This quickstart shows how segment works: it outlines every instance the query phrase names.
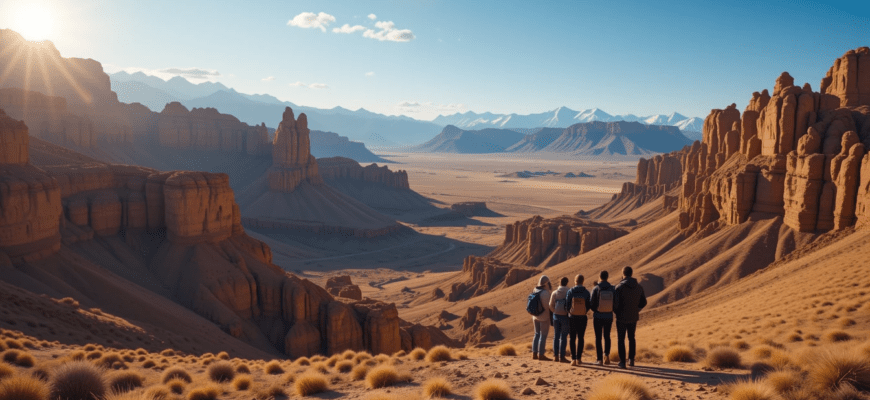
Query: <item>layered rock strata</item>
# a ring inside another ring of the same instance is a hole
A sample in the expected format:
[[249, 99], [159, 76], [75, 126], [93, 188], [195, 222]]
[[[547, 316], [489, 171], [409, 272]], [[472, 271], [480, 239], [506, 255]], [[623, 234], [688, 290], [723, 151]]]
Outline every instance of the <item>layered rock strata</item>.
[[189, 110], [178, 102], [173, 102], [166, 105], [164, 109], [158, 114], [158, 136], [160, 145], [165, 147], [185, 149], [212, 150], [239, 152], [251, 155], [269, 155], [270, 148], [268, 130], [264, 124], [257, 126], [250, 126], [241, 122], [232, 115], [222, 114], [213, 108], [196, 108]]
[[355, 300], [362, 300], [362, 293], [359, 286], [352, 283], [351, 276], [342, 276], [330, 277], [327, 281], [325, 287], [328, 292], [334, 296]]
[[490, 256], [521, 265], [545, 268], [562, 262], [577, 255], [591, 251], [608, 242], [627, 234], [627, 231], [576, 217], [566, 216], [556, 218], [546, 219], [538, 216], [506, 225], [504, 243], [493, 251]]
[[268, 184], [269, 190], [288, 193], [293, 191], [304, 182], [316, 185], [323, 184], [322, 179], [318, 172], [318, 163], [310, 153], [310, 145], [308, 124], [306, 114], [302, 114], [296, 119], [291, 108], [287, 107], [283, 114], [282, 121], [276, 130], [272, 149], [273, 165], [268, 171]]
[[325, 180], [348, 179], [356, 180], [364, 182], [377, 183], [396, 188], [403, 189], [410, 189], [407, 172], [403, 170], [391, 171], [386, 165], [380, 166], [374, 163], [364, 167], [352, 159], [341, 157], [331, 157], [327, 158], [318, 159], [318, 163], [320, 174]]

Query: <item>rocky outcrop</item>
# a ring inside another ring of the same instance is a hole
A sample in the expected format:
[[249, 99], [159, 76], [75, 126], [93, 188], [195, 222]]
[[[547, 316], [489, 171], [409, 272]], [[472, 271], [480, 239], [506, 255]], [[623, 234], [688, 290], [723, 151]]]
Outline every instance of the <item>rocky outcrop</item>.
[[476, 306], [472, 306], [467, 309], [466, 313], [460, 320], [458, 324], [458, 328], [463, 331], [462, 337], [462, 341], [468, 344], [473, 345], [498, 341], [504, 338], [500, 330], [494, 322], [503, 318], [505, 316], [495, 307], [480, 308]]
[[241, 122], [232, 115], [222, 114], [213, 108], [196, 108], [189, 110], [178, 102], [173, 102], [166, 105], [164, 109], [158, 114], [158, 136], [160, 145], [165, 147], [185, 149], [216, 150], [245, 153], [249, 155], [269, 155], [270, 148], [268, 130], [264, 124], [257, 126], [250, 126]]
[[350, 276], [339, 276], [331, 277], [327, 280], [325, 288], [332, 295], [336, 297], [340, 297], [355, 300], [362, 300], [362, 293], [358, 285], [353, 284]]
[[504, 262], [494, 257], [485, 257], [467, 256], [463, 263], [462, 273], [470, 278], [452, 284], [448, 291], [446, 299], [453, 302], [478, 296], [499, 288], [511, 286], [532, 276], [539, 272], [537, 269], [519, 266], [514, 264]]
[[294, 116], [292, 109], [288, 106], [283, 114], [282, 121], [276, 130], [272, 149], [273, 165], [267, 172], [269, 190], [280, 192], [291, 192], [304, 182], [316, 185], [323, 184], [322, 179], [318, 172], [318, 163], [310, 153], [309, 130], [307, 124], [307, 118], [304, 113], [300, 115], [298, 121]]
[[328, 181], [340, 179], [350, 179], [365, 182], [377, 183], [396, 188], [403, 189], [409, 189], [408, 175], [405, 170], [390, 171], [386, 165], [380, 166], [374, 163], [364, 167], [352, 159], [341, 157], [322, 158], [317, 161], [320, 173], [323, 178]]
[[870, 104], [870, 76], [867, 72], [870, 68], [870, 48], [862, 47], [857, 49], [848, 51], [845, 55], [836, 60], [821, 83], [821, 93], [829, 94], [839, 97], [841, 107], [854, 107]]
[[610, 241], [627, 234], [627, 231], [577, 217], [568, 216], [546, 219], [538, 216], [529, 219], [513, 223], [506, 226], [504, 242], [489, 255], [503, 261], [528, 266], [533, 266], [544, 268], [557, 264], [577, 255], [588, 252]]
[[[27, 91], [15, 88], [0, 89], [0, 105], [9, 115], [22, 120], [30, 127], [30, 134], [39, 138], [63, 145], [89, 149], [96, 141], [98, 136], [93, 122], [90, 118], [72, 114], [67, 109], [67, 102], [64, 98], [49, 96], [36, 92]], [[122, 136], [126, 133], [120, 129]]]

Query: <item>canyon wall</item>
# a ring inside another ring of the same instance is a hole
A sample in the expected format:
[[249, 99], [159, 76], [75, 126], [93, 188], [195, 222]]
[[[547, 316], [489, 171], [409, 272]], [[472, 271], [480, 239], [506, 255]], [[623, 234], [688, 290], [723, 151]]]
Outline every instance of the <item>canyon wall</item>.
[[317, 160], [320, 173], [324, 180], [350, 179], [366, 182], [378, 183], [397, 188], [404, 189], [410, 189], [407, 172], [403, 170], [391, 171], [386, 165], [380, 166], [374, 163], [364, 167], [357, 162], [351, 159], [343, 157], [331, 157], [327, 158], [322, 158]]
[[183, 149], [214, 150], [240, 152], [250, 155], [267, 155], [271, 151], [268, 135], [268, 131], [264, 124], [257, 126], [250, 126], [241, 122], [232, 115], [222, 114], [213, 108], [196, 108], [189, 110], [178, 102], [173, 102], [166, 105], [164, 109], [158, 115], [158, 134], [160, 146]]
[[504, 242], [492, 252], [490, 256], [521, 265], [545, 268], [560, 263], [577, 255], [588, 252], [610, 241], [627, 234], [627, 231], [580, 218], [568, 216], [546, 219], [538, 216], [506, 225]]

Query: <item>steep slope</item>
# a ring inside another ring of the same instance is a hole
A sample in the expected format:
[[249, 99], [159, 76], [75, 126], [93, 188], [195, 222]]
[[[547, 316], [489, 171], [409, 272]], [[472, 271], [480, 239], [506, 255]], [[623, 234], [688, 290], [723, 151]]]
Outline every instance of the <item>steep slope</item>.
[[311, 152], [316, 158], [339, 157], [344, 157], [352, 159], [360, 163], [367, 162], [389, 162], [376, 155], [366, 148], [364, 143], [351, 141], [346, 137], [337, 135], [337, 133], [312, 130], [310, 135], [311, 143]]
[[488, 128], [478, 131], [465, 131], [449, 124], [437, 136], [422, 144], [413, 148], [414, 151], [431, 152], [473, 154], [496, 153], [502, 152], [522, 139], [523, 135], [513, 130]]
[[519, 141], [504, 150], [507, 152], [528, 153], [539, 151], [547, 147], [561, 135], [564, 130], [559, 128], [540, 128], [535, 130], [535, 132], [526, 135]]
[[568, 153], [579, 155], [647, 155], [655, 153], [666, 153], [682, 147], [690, 143], [675, 127], [654, 125], [650, 126], [634, 122], [592, 122], [573, 125], [564, 130], [562, 134], [547, 146], [541, 152]]

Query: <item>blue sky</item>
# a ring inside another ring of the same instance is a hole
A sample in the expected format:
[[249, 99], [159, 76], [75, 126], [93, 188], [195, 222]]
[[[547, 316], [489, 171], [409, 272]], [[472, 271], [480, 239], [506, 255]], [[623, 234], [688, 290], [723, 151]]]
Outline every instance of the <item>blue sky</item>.
[[[464, 111], [528, 114], [565, 106], [578, 110], [597, 107], [611, 113], [643, 115], [674, 112], [703, 118], [712, 109], [735, 103], [742, 109], [754, 91], [772, 87], [781, 71], [789, 71], [799, 83], [809, 82], [815, 90], [831, 63], [849, 49], [870, 45], [870, 7], [856, 3], [782, 2], [655, 2], [511, 1], [486, 2], [434, 1], [281, 1], [244, 3], [220, 1], [94, 1], [4, 0], [0, 5], [0, 27], [36, 31], [30, 36], [47, 35], [65, 56], [92, 58], [102, 62], [108, 71], [141, 70], [155, 74], [188, 69], [208, 71], [207, 77], [247, 93], [265, 93], [303, 105], [328, 108], [336, 106], [430, 119], [441, 113]], [[287, 25], [303, 12], [326, 13], [323, 28]], [[368, 36], [390, 35], [388, 21], [407, 41], [379, 40]], [[363, 26], [353, 33], [332, 32], [346, 24]], [[16, 17], [29, 8], [35, 8], [42, 17]], [[34, 19], [48, 27], [33, 30]]]

